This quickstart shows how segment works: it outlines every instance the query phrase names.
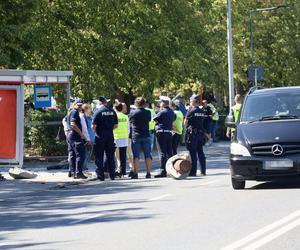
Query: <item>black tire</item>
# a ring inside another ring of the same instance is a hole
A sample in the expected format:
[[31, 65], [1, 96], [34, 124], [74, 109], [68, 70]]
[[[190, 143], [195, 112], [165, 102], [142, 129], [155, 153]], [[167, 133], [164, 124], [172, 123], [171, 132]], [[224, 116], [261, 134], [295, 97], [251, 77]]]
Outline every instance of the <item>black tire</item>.
[[232, 184], [233, 189], [238, 190], [244, 189], [245, 187], [246, 181], [244, 180], [238, 180], [234, 178], [231, 178]]

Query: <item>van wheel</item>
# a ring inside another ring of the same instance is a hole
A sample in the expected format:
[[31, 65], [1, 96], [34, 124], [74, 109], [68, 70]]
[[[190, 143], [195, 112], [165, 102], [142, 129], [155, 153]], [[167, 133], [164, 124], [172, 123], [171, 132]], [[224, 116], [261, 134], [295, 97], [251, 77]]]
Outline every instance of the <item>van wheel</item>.
[[246, 181], [244, 180], [238, 180], [234, 178], [231, 178], [232, 184], [233, 189], [238, 190], [244, 189], [245, 187]]

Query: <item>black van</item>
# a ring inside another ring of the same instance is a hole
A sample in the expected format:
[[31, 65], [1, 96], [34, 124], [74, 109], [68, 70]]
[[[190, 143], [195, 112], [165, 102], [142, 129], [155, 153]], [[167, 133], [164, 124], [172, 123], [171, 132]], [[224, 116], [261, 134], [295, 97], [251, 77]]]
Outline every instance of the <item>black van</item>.
[[266, 89], [252, 88], [245, 98], [237, 123], [233, 122], [233, 118], [230, 114], [226, 120], [226, 125], [232, 128], [236, 128], [230, 147], [230, 164], [232, 185], [234, 189], [244, 189], [246, 180], [269, 181], [300, 178], [300, 87], [284, 87], [280, 88], [272, 88]]

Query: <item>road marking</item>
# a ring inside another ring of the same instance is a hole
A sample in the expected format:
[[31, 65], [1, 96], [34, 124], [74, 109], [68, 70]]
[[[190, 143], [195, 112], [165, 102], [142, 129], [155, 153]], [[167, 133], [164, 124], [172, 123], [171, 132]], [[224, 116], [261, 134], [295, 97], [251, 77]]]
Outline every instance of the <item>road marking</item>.
[[218, 182], [218, 180], [214, 180], [200, 184], [198, 185], [201, 186], [208, 185]]
[[222, 250], [234, 250], [240, 247], [245, 245], [251, 241], [252, 241], [271, 231], [279, 227], [284, 224], [289, 222], [300, 216], [300, 210], [297, 210], [289, 215], [273, 223], [262, 228], [257, 231], [252, 233], [244, 238], [233, 243], [221, 249]]
[[253, 250], [257, 249], [262, 246], [266, 244], [280, 236], [295, 228], [300, 225], [300, 219], [296, 219], [298, 220], [291, 222], [283, 227], [266, 236], [259, 240], [255, 242], [244, 248], [242, 249], [245, 250]]
[[166, 194], [152, 198], [148, 199], [148, 201], [153, 201], [160, 200], [169, 196], [171, 196], [171, 194]]
[[90, 220], [95, 218], [102, 217], [106, 214], [100, 214], [102, 213], [88, 217], [76, 220], [69, 223], [71, 225], [77, 224], [82, 222]]

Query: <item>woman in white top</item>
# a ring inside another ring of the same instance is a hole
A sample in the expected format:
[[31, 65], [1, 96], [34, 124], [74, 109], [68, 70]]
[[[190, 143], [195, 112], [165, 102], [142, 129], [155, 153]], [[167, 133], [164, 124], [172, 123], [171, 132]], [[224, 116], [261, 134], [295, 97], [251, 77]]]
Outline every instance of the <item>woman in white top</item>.
[[126, 175], [126, 156], [127, 148], [129, 144], [129, 131], [130, 133], [129, 124], [129, 120], [127, 115], [122, 112], [123, 110], [123, 104], [119, 102], [115, 102], [114, 107], [115, 110], [117, 114], [118, 120], [118, 127], [112, 132], [114, 132], [114, 136], [116, 149], [115, 153], [117, 161], [117, 167], [116, 176], [122, 177], [122, 176]]
[[[85, 103], [83, 106], [82, 112], [79, 113], [81, 122], [82, 130], [83, 136], [84, 134], [85, 148], [85, 159], [83, 165], [83, 170], [87, 170], [88, 168], [88, 163], [90, 160], [92, 152], [92, 145], [90, 137], [88, 130], [87, 120], [86, 120], [84, 105], [86, 105]], [[86, 109], [88, 107], [86, 106], [85, 106]]]

